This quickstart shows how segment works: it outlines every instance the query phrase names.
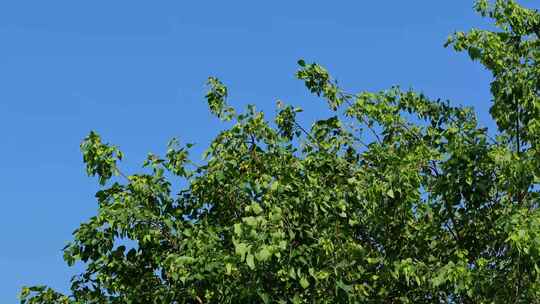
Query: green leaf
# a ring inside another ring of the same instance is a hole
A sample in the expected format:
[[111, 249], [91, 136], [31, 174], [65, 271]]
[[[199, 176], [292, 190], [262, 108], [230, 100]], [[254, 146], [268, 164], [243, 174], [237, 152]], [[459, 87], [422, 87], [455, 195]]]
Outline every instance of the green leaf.
[[226, 263], [226, 274], [229, 275], [232, 273], [232, 264], [228, 263]]
[[258, 293], [261, 298], [263, 302], [264, 303], [266, 304], [271, 303], [270, 298], [268, 294], [263, 292], [258, 292]]
[[248, 217], [244, 217], [243, 220], [248, 226], [255, 227], [258, 225], [258, 221], [257, 218], [250, 216]]
[[301, 287], [305, 289], [310, 286], [309, 281], [305, 278], [307, 277], [302, 277], [300, 280], [300, 285], [303, 286]]
[[240, 223], [236, 223], [235, 225], [234, 223], [234, 231], [235, 235], [240, 236], [242, 233], [242, 227]]
[[255, 268], [254, 257], [252, 254], [247, 254], [246, 261], [246, 262], [250, 269], [254, 269]]
[[253, 211], [256, 215], [260, 215], [258, 214], [262, 213], [263, 209], [261, 207], [258, 203], [255, 203], [251, 204], [251, 210], [253, 210]]
[[238, 255], [240, 255], [242, 260], [244, 260], [245, 257], [247, 252], [249, 251], [249, 248], [247, 244], [243, 243], [238, 243], [236, 244], [235, 245], [235, 253]]
[[268, 246], [263, 246], [261, 250], [257, 253], [257, 260], [262, 261], [262, 262], [266, 261], [270, 258], [272, 254], [268, 248]]
[[347, 293], [350, 293], [352, 291], [353, 287], [344, 283], [340, 280], [336, 282], [336, 286], [341, 289]]

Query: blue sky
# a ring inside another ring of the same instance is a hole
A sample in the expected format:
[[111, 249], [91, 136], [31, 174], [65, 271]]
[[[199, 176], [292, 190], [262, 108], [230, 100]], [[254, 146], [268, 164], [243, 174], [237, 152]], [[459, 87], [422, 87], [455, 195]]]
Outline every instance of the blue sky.
[[[297, 59], [302, 58], [325, 65], [348, 91], [379, 90], [398, 84], [406, 88], [412, 87], [429, 95], [476, 107], [483, 125], [494, 127], [488, 115], [490, 75], [480, 66], [442, 46], [450, 32], [477, 27], [488, 27], [489, 23], [474, 14], [471, 0], [437, 1], [313, 1], [85, 1], [1, 1], [0, 9], [0, 207], [0, 303], [15, 303], [20, 286], [26, 284], [47, 284], [64, 292], [74, 271], [63, 264], [61, 250], [80, 222], [95, 214], [96, 204], [93, 195], [98, 188], [95, 179], [86, 177], [79, 149], [80, 140], [91, 130], [96, 130], [105, 140], [120, 146], [126, 157], [123, 167], [127, 173], [134, 173], [148, 152], [164, 152], [167, 141], [173, 137], [197, 144], [194, 157], [198, 159], [203, 149], [223, 126], [209, 115], [204, 102], [205, 80], [209, 75], [216, 75], [229, 85], [232, 105], [241, 107], [249, 102], [272, 114], [276, 99], [304, 107], [303, 120], [327, 116], [324, 103], [308, 96], [301, 82], [294, 79]], [[521, 3], [538, 8], [538, 3], [531, 0]]]

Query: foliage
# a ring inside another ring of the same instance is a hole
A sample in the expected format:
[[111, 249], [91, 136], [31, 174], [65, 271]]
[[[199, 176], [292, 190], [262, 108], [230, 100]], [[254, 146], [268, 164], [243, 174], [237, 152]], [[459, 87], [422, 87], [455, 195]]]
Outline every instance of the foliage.
[[[540, 303], [540, 217], [538, 185], [540, 181], [540, 14], [510, 1], [497, 0], [493, 5], [484, 0], [476, 2], [478, 12], [493, 19], [500, 31], [473, 30], [452, 35], [446, 45], [467, 53], [493, 73], [491, 113], [499, 128], [495, 139], [479, 126], [471, 108], [459, 107], [396, 87], [380, 92], [345, 93], [322, 66], [300, 60], [297, 75], [311, 92], [327, 100], [332, 115], [327, 119], [314, 122], [308, 131], [295, 120], [301, 109], [280, 103], [274, 124], [251, 105], [239, 115], [227, 103], [227, 89], [219, 80], [210, 77], [207, 98], [211, 112], [223, 120], [232, 120], [234, 124], [216, 137], [205, 152], [205, 162], [201, 166], [189, 161], [189, 148], [172, 141], [164, 158], [150, 154], [144, 165], [149, 172], [124, 176], [117, 165], [122, 155], [116, 147], [104, 144], [94, 132], [80, 145], [89, 174], [98, 176], [102, 189], [97, 192], [98, 213], [74, 231], [74, 239], [63, 251], [67, 264], [84, 263], [84, 272], [72, 278], [71, 295], [65, 296], [43, 286], [22, 289], [21, 303], [454, 303]], [[187, 186], [177, 194], [170, 193], [174, 175], [185, 180]]]

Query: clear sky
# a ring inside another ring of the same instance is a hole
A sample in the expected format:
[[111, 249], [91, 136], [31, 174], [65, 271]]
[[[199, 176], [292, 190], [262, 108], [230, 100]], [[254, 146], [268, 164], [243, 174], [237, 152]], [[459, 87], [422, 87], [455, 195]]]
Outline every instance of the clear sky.
[[[309, 97], [301, 82], [294, 79], [297, 60], [315, 61], [327, 67], [348, 91], [379, 90], [398, 84], [405, 88], [411, 87], [436, 98], [450, 99], [454, 104], [472, 105], [476, 108], [483, 124], [494, 127], [487, 112], [490, 104], [489, 87], [490, 75], [479, 65], [443, 46], [447, 36], [454, 31], [490, 26], [472, 11], [472, 0], [436, 1], [323, 1], [0, 1], [0, 303], [15, 303], [20, 286], [26, 284], [47, 284], [62, 291], [68, 290], [70, 276], [75, 272], [63, 264], [61, 249], [81, 222], [96, 213], [94, 194], [98, 188], [95, 179], [86, 177], [79, 149], [80, 140], [91, 130], [96, 130], [106, 141], [119, 145], [126, 157], [123, 167], [128, 174], [136, 171], [148, 152], [163, 153], [167, 141], [172, 137], [197, 144], [194, 157], [199, 158], [202, 150], [223, 126], [207, 113], [204, 98], [206, 76], [216, 75], [229, 85], [232, 104], [240, 107], [251, 102], [272, 115], [276, 99], [304, 107], [303, 120], [328, 115], [323, 102]], [[522, 4], [539, 7], [537, 0], [528, 0]]]

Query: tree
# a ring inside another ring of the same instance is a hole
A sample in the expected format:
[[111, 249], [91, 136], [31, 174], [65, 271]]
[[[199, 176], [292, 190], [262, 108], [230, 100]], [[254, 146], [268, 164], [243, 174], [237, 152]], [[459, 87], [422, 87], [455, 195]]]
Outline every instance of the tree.
[[[301, 109], [280, 103], [273, 124], [251, 105], [240, 115], [227, 104], [227, 88], [217, 78], [209, 78], [207, 99], [211, 113], [235, 124], [219, 134], [206, 151], [204, 164], [196, 164], [189, 159], [189, 145], [182, 146], [174, 139], [163, 157], [150, 154], [144, 164], [147, 173], [124, 175], [118, 167], [123, 154], [113, 145], [105, 144], [94, 131], [80, 145], [89, 175], [97, 176], [102, 187], [96, 194], [99, 212], [74, 231], [74, 240], [64, 248], [64, 260], [70, 265], [82, 261], [85, 271], [72, 278], [71, 293], [66, 296], [44, 286], [22, 288], [21, 303], [417, 303], [540, 303], [540, 102], [540, 14], [510, 0], [480, 1], [474, 6], [479, 13], [493, 19], [499, 31], [473, 30], [452, 35], [446, 44], [480, 62], [493, 73], [491, 115], [499, 127], [493, 139], [478, 123], [473, 111], [395, 87], [383, 92], [350, 94], [341, 89], [322, 66], [300, 60], [297, 75], [311, 92], [327, 101], [333, 116], [314, 122], [308, 131], [295, 120]], [[177, 194], [171, 192], [172, 176], [184, 179], [187, 186]]]

